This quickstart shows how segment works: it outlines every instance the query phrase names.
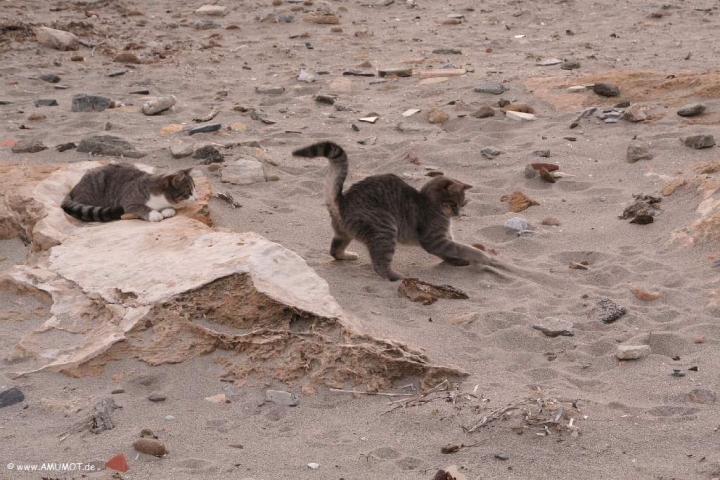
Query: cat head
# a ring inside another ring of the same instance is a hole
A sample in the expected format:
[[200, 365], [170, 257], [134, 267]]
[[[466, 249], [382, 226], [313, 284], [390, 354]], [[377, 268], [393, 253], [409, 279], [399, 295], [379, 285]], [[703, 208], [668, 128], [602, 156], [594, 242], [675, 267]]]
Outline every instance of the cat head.
[[422, 187], [421, 192], [428, 196], [435, 204], [440, 206], [443, 212], [446, 216], [451, 217], [459, 216], [461, 207], [465, 206], [467, 202], [465, 198], [465, 191], [474, 187], [456, 180], [443, 176], [438, 176], [429, 181]]
[[168, 201], [173, 204], [191, 204], [197, 200], [197, 196], [193, 179], [191, 175], [192, 168], [189, 168], [165, 175], [162, 178], [161, 186], [163, 193]]

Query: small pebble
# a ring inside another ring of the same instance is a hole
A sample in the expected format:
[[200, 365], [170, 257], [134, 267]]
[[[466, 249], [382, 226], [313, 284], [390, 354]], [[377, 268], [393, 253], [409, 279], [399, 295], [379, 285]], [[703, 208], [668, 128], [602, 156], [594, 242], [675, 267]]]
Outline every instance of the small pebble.
[[702, 149], [711, 147], [715, 145], [716, 143], [713, 135], [694, 135], [696, 136], [685, 137], [684, 142], [685, 146], [695, 149]]
[[493, 455], [496, 459], [504, 461], [509, 460], [510, 457], [506, 454], [502, 453], [497, 453]]
[[696, 116], [701, 114], [705, 111], [706, 107], [698, 102], [694, 104], [686, 105], [678, 110], [677, 113], [680, 116], [687, 117], [691, 117]]
[[606, 97], [612, 97], [619, 96], [620, 92], [619, 87], [610, 84], [602, 83], [596, 83], [593, 87], [593, 91], [598, 95]]
[[151, 402], [155, 402], [156, 403], [165, 401], [167, 397], [165, 395], [159, 394], [151, 394], [148, 398]]
[[199, 133], [206, 133], [215, 132], [220, 130], [222, 126], [221, 124], [213, 124], [209, 125], [200, 127], [196, 127], [188, 131], [188, 135], [193, 135]]

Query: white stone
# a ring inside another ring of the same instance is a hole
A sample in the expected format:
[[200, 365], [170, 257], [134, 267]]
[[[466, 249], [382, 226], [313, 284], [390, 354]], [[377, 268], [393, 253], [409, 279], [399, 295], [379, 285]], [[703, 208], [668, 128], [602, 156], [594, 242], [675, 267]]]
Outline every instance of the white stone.
[[170, 146], [169, 149], [172, 156], [177, 159], [187, 157], [194, 153], [194, 144], [177, 143]]
[[203, 5], [195, 11], [196, 14], [212, 16], [222, 16], [226, 14], [227, 7], [223, 6], [213, 5]]
[[210, 402], [213, 403], [218, 403], [218, 404], [222, 403], [226, 403], [227, 398], [225, 394], [223, 393], [224, 394], [219, 394], [205, 398], [205, 400]]
[[651, 349], [649, 345], [618, 345], [616, 353], [616, 357], [621, 360], [634, 360], [643, 358], [651, 353]]
[[311, 83], [315, 82], [315, 76], [309, 73], [303, 69], [301, 69], [297, 79], [298, 81], [306, 83]]
[[266, 401], [268, 401], [282, 405], [289, 406], [297, 406], [299, 401], [299, 400], [296, 394], [290, 392], [274, 390], [266, 390]]
[[308, 463], [307, 466], [311, 469], [317, 469], [321, 466], [317, 463]]
[[536, 119], [535, 115], [527, 113], [521, 112], [512, 111], [508, 111], [507, 113], [506, 111], [506, 117], [510, 118], [517, 121], [533, 121]]
[[359, 122], [360, 121], [368, 123], [373, 123], [373, 124], [380, 118], [375, 116], [373, 117], [367, 117], [359, 118]]
[[420, 112], [422, 110], [418, 109], [409, 109], [402, 113], [403, 118], [404, 117], [408, 117]]
[[574, 336], [573, 328], [573, 324], [567, 321], [552, 317], [547, 317], [536, 322], [532, 327], [542, 332], [549, 337], [564, 336]]
[[572, 86], [567, 89], [567, 92], [570, 93], [578, 93], [587, 92], [588, 90], [586, 87], [581, 85], [582, 86]]
[[563, 63], [562, 62], [562, 60], [557, 58], [549, 58], [540, 61], [535, 65], [540, 66], [551, 66], [555, 65]]
[[69, 32], [54, 29], [42, 26], [34, 29], [34, 31], [37, 40], [40, 44], [64, 51], [69, 50], [77, 50], [79, 45], [79, 40], [77, 36]]
[[263, 164], [255, 159], [241, 159], [229, 163], [222, 169], [221, 176], [222, 182], [231, 183], [237, 185], [247, 185], [266, 181]]
[[146, 115], [154, 115], [162, 112], [174, 106], [177, 100], [174, 96], [167, 96], [163, 97], [159, 97], [148, 101], [143, 104], [142, 108], [142, 112]]

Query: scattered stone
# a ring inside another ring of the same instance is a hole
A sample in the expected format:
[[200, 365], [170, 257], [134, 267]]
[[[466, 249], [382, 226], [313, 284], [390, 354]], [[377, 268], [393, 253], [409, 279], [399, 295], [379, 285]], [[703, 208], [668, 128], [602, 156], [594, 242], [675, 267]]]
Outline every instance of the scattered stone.
[[334, 104], [336, 100], [336, 96], [327, 95], [319, 94], [321, 95], [316, 95], [315, 100], [318, 103], [330, 105]]
[[690, 104], [683, 107], [678, 110], [677, 113], [679, 116], [688, 117], [692, 117], [700, 115], [705, 111], [706, 107], [699, 103], [693, 103], [695, 104]]
[[272, 402], [278, 404], [286, 406], [297, 406], [299, 402], [299, 399], [296, 394], [290, 392], [274, 390], [266, 390], [266, 401]]
[[412, 76], [413, 72], [413, 67], [396, 67], [394, 68], [388, 68], [378, 69], [378, 75], [381, 77], [388, 77], [392, 76], [401, 77], [408, 77]]
[[604, 111], [598, 114], [598, 117], [606, 123], [617, 123], [624, 117], [625, 113], [622, 109], [613, 109], [612, 110]]
[[648, 110], [650, 109], [646, 106], [637, 104], [631, 106], [624, 112], [623, 119], [632, 122], [639, 122], [647, 120], [649, 117]]
[[502, 153], [502, 152], [494, 147], [490, 146], [482, 149], [480, 153], [486, 158], [488, 159], [492, 159], [496, 157]]
[[113, 429], [114, 425], [110, 415], [114, 410], [118, 408], [113, 399], [111, 398], [104, 398], [96, 401], [94, 408], [90, 430], [93, 433], [100, 433], [104, 431]]
[[114, 62], [120, 63], [133, 64], [143, 64], [142, 60], [136, 55], [130, 52], [123, 52], [114, 57]]
[[28, 138], [19, 141], [12, 146], [12, 153], [36, 153], [48, 149], [40, 140], [32, 138]]
[[691, 148], [696, 149], [702, 149], [711, 147], [715, 145], [715, 140], [713, 135], [696, 135], [694, 136], [686, 137], [684, 140], [684, 145]]
[[596, 83], [593, 87], [593, 91], [598, 95], [606, 97], [615, 97], [620, 95], [620, 91], [618, 87], [614, 85], [603, 83]]
[[34, 32], [37, 40], [40, 44], [63, 51], [72, 50], [77, 50], [79, 47], [79, 40], [77, 36], [69, 32], [54, 29], [42, 26], [34, 29]]
[[118, 156], [132, 158], [141, 158], [147, 155], [138, 151], [127, 141], [118, 137], [109, 135], [94, 135], [82, 139], [76, 150], [82, 153], [90, 153], [94, 155], [113, 156]]
[[222, 26], [213, 20], [204, 19], [202, 20], [198, 20], [191, 23], [192, 27], [197, 30], [207, 30], [219, 28]]
[[41, 75], [38, 77], [39, 79], [49, 83], [59, 83], [61, 79], [58, 75], [54, 74], [43, 74], [45, 75]]
[[450, 116], [445, 112], [436, 108], [432, 108], [427, 114], [428, 121], [433, 124], [443, 123], [449, 120]]
[[315, 76], [309, 73], [303, 69], [301, 69], [297, 79], [298, 81], [306, 83], [311, 83], [315, 82]]
[[545, 217], [541, 222], [542, 225], [551, 226], [560, 226], [562, 222], [559, 218], [555, 217]]
[[139, 95], [149, 95], [151, 91], [147, 90], [136, 90], [138, 91], [134, 91], [130, 92], [130, 94]]
[[27, 119], [30, 121], [37, 121], [46, 119], [46, 116], [40, 113], [39, 113], [36, 112], [29, 115], [28, 115]]
[[220, 404], [221, 403], [230, 403], [230, 402], [224, 393], [222, 394], [218, 394], [213, 396], [207, 397], [204, 399], [212, 403]]
[[613, 323], [627, 313], [627, 309], [607, 298], [601, 298], [597, 300], [595, 310], [598, 315], [597, 319], [603, 323], [608, 324]]
[[247, 185], [257, 183], [261, 183], [266, 181], [262, 162], [252, 159], [239, 159], [225, 166], [221, 173], [221, 182], [230, 183], [237, 185]]
[[167, 96], [163, 97], [159, 97], [148, 101], [143, 104], [142, 109], [143, 114], [150, 116], [163, 112], [169, 109], [174, 106], [177, 100], [174, 96]]
[[520, 104], [511, 103], [504, 105], [501, 109], [502, 112], [506, 113], [510, 111], [520, 112], [525, 113], [533, 114], [535, 113], [534, 109], [530, 106], [526, 104]]
[[618, 345], [616, 352], [616, 357], [620, 360], [635, 360], [643, 358], [651, 353], [651, 349], [649, 345]]
[[432, 51], [433, 54], [444, 55], [461, 55], [462, 53], [463, 52], [459, 49], [453, 48], [438, 48]]
[[303, 18], [305, 21], [310, 23], [331, 25], [335, 24], [339, 24], [339, 19], [336, 15], [328, 14], [319, 14], [317, 15], [309, 15]]
[[626, 156], [627, 162], [632, 163], [642, 160], [650, 160], [654, 157], [649, 151], [648, 147], [643, 145], [635, 144], [630, 144], [628, 147]]
[[588, 88], [584, 86], [572, 86], [567, 89], [568, 94], [569, 93], [580, 93], [587, 92]]
[[106, 76], [110, 77], [116, 77], [124, 75], [126, 72], [125, 70], [121, 70], [119, 71], [112, 72]]
[[227, 12], [227, 7], [223, 6], [215, 5], [203, 5], [194, 12], [199, 15], [216, 16], [224, 16]]
[[439, 298], [448, 299], [469, 299], [468, 295], [461, 291], [449, 285], [434, 285], [417, 279], [409, 278], [403, 279], [398, 289], [398, 293], [402, 296], [407, 298], [414, 302], [422, 303], [424, 305], [429, 305], [436, 302]]
[[506, 91], [506, 89], [504, 85], [498, 82], [487, 81], [483, 81], [473, 88], [475, 92], [491, 94], [499, 95]]
[[163, 443], [158, 440], [150, 438], [141, 438], [136, 440], [133, 444], [133, 448], [137, 451], [145, 454], [152, 455], [157, 457], [161, 457], [169, 452]]
[[556, 183], [556, 180], [554, 176], [544, 167], [539, 167], [538, 172], [539, 176], [545, 181], [549, 183]]
[[522, 217], [517, 216], [510, 219], [506, 221], [504, 225], [506, 229], [511, 230], [516, 233], [521, 234], [524, 232], [528, 231], [528, 224], [527, 220]]
[[35, 107], [52, 106], [58, 106], [58, 104], [57, 100], [53, 99], [40, 99], [35, 101]]
[[285, 89], [283, 86], [271, 85], [263, 85], [256, 87], [255, 91], [258, 93], [263, 94], [278, 95], [284, 93]]
[[710, 390], [697, 388], [689, 392], [687, 396], [688, 401], [698, 404], [705, 404], [710, 405], [716, 403], [716, 394]]
[[681, 378], [686, 376], [686, 373], [681, 371], [680, 369], [674, 369], [672, 374], [671, 375], [678, 378]]
[[374, 77], [376, 76], [375, 72], [370, 71], [366, 70], [349, 70], [343, 72], [344, 77], [345, 76], [355, 76], [370, 77]]
[[422, 80], [423, 79], [437, 78], [457, 76], [465, 75], [467, 72], [467, 70], [463, 68], [458, 69], [450, 68], [443, 68], [439, 69], [419, 71], [418, 78]]
[[196, 150], [193, 155], [193, 158], [200, 159], [204, 160], [200, 164], [207, 165], [214, 163], [220, 163], [224, 162], [224, 157], [215, 147], [211, 145], [207, 145]]
[[539, 61], [535, 64], [538, 66], [552, 66], [557, 65], [562, 63], [564, 62], [560, 59], [556, 58], [550, 58]]
[[545, 158], [549, 158], [551, 154], [550, 150], [537, 150], [532, 152], [533, 155], [539, 157]]
[[622, 109], [630, 107], [631, 105], [630, 101], [623, 101], [616, 104], [615, 104], [613, 108], [618, 109]]
[[501, 202], [508, 202], [509, 206], [509, 211], [514, 213], [518, 213], [532, 206], [540, 205], [540, 204], [519, 191], [515, 191], [510, 195], [503, 195], [500, 199]]
[[165, 401], [168, 398], [164, 395], [160, 394], [153, 394], [149, 395], [148, 400], [156, 403]]
[[112, 458], [105, 463], [105, 468], [106, 468], [121, 472], [127, 472], [129, 468], [125, 456], [121, 453]]
[[588, 265], [584, 263], [570, 262], [569, 267], [571, 269], [588, 271], [589, 269]]
[[536, 119], [535, 115], [528, 113], [513, 111], [506, 111], [506, 117], [518, 121], [533, 121]]
[[632, 286], [630, 290], [635, 296], [637, 298], [644, 301], [653, 301], [659, 299], [661, 296], [661, 294], [657, 292], [650, 292], [642, 289], [636, 286]]
[[422, 110], [419, 109], [409, 109], [407, 110], [401, 114], [404, 117], [409, 117], [418, 113]]
[[80, 55], [72, 55], [70, 59], [71, 61], [78, 62], [82, 62], [85, 60], [84, 56]]
[[579, 69], [581, 65], [580, 64], [579, 62], [575, 61], [565, 61], [561, 64], [560, 68], [564, 70], [570, 70]]
[[703, 335], [693, 335], [691, 339], [693, 343], [697, 344], [701, 344], [705, 343], [706, 339], [707, 338]]
[[194, 153], [194, 146], [191, 144], [178, 143], [170, 146], [170, 152], [173, 158], [178, 159], [188, 157]]
[[69, 142], [62, 144], [58, 145], [55, 147], [58, 152], [64, 152], [64, 151], [76, 148], [78, 146], [73, 142]]
[[491, 117], [495, 115], [495, 111], [492, 107], [488, 106], [484, 106], [469, 115], [475, 118], [486, 118]]
[[82, 94], [77, 94], [72, 97], [71, 111], [76, 112], [92, 112], [90, 111], [100, 112], [110, 107], [111, 101], [109, 98], [101, 96]]
[[120, 394], [125, 393], [125, 389], [121, 388], [116, 388], [118, 389], [113, 389], [111, 392], [111, 394]]
[[367, 117], [359, 118], [358, 120], [363, 122], [368, 123], [374, 124], [380, 118], [377, 116], [371, 116]]
[[192, 136], [192, 135], [200, 133], [208, 133], [215, 132], [220, 130], [222, 126], [221, 124], [212, 124], [209, 125], [198, 127], [193, 128], [188, 131], [188, 135]]
[[317, 463], [308, 463], [307, 465], [309, 468], [314, 470], [319, 468], [321, 466]]
[[525, 167], [524, 174], [525, 178], [530, 179], [531, 179], [537, 176], [537, 170], [532, 167], [533, 166], [529, 164]]
[[13, 387], [0, 393], [0, 408], [7, 407], [24, 401], [25, 397], [21, 390], [17, 387]]
[[494, 456], [496, 459], [504, 461], [509, 460], [510, 457], [506, 454], [502, 453], [495, 453]]
[[548, 317], [533, 324], [532, 328], [537, 329], [549, 337], [566, 336], [574, 336], [573, 327], [572, 323], [553, 317]]

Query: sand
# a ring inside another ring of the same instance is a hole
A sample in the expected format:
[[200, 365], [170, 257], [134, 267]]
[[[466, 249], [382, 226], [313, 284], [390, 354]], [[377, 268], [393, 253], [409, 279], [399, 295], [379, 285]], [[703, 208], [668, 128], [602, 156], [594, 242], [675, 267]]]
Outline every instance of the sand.
[[[66, 163], [90, 158], [74, 150], [59, 153], [51, 147], [93, 134], [116, 134], [147, 153], [144, 163], [170, 170], [198, 165], [196, 158], [173, 159], [168, 149], [179, 142], [227, 146], [256, 140], [275, 165], [266, 166], [279, 180], [240, 186], [221, 182], [218, 173], [197, 167], [211, 178], [214, 190], [233, 194], [241, 209], [214, 198], [210, 211], [216, 226], [258, 233], [297, 252], [328, 284], [339, 304], [378, 337], [398, 340], [423, 350], [434, 363], [460, 366], [470, 376], [426, 397], [390, 397], [346, 394], [323, 388], [304, 396], [297, 385], [262, 379], [239, 386], [220, 381], [220, 352], [179, 364], [154, 367], [122, 356], [80, 379], [47, 372], [14, 379], [10, 360], [0, 364], [0, 391], [17, 385], [27, 400], [2, 410], [0, 459], [3, 463], [90, 462], [125, 453], [131, 470], [114, 477], [109, 469], [86, 478], [171, 479], [431, 479], [438, 469], [455, 463], [468, 479], [720, 478], [720, 455], [717, 450], [718, 330], [717, 267], [718, 233], [688, 247], [670, 240], [697, 218], [701, 198], [695, 183], [663, 198], [653, 224], [639, 225], [618, 218], [637, 194], [659, 195], [665, 183], [678, 178], [717, 183], [718, 173], [698, 174], [697, 167], [718, 161], [717, 147], [693, 151], [679, 141], [688, 135], [719, 134], [720, 77], [714, 68], [718, 7], [711, 1], [651, 3], [638, 0], [582, 2], [428, 2], [335, 1], [314, 3], [224, 2], [228, 14], [214, 18], [193, 13], [202, 2], [48, 2], [23, 0], [0, 6], [1, 24], [22, 27], [1, 34], [0, 100], [5, 100], [0, 140], [36, 137], [51, 149], [36, 153], [13, 154], [8, 146], [0, 147], [0, 162], [14, 164]], [[403, 274], [465, 290], [469, 300], [441, 300], [429, 306], [409, 302], [373, 272], [364, 248], [353, 243], [358, 262], [332, 262], [328, 254], [331, 230], [322, 192], [326, 160], [291, 158], [291, 150], [326, 138], [342, 145], [349, 153], [352, 182], [377, 173], [397, 173], [417, 187], [423, 184], [428, 165], [474, 186], [453, 231], [458, 240], [490, 247], [519, 273], [504, 281], [472, 267], [451, 267], [419, 249], [400, 247], [393, 264]], [[21, 332], [47, 318], [47, 305], [33, 297], [3, 294], [0, 334], [3, 356], [9, 356]], [[113, 412], [114, 430], [60, 437], [115, 388], [125, 392], [111, 396], [122, 408]], [[606, 124], [593, 115], [569, 130], [569, 125], [585, 107], [609, 108], [624, 100], [648, 106], [650, 120]], [[28, 26], [41, 24], [73, 32], [91, 45], [66, 53], [38, 45]], [[544, 404], [552, 421], [562, 404], [561, 429], [528, 424], [516, 415], [491, 421], [469, 433], [464, 431], [505, 406], [523, 407], [509, 412], [537, 414]], [[192, 123], [215, 108], [221, 111], [210, 123], [241, 124], [212, 134], [160, 133], [166, 125]], [[80, 93], [104, 95], [125, 105], [97, 113], [70, 112], [71, 96]], [[162, 459], [138, 454], [131, 447], [143, 428], [151, 428], [171, 453]], [[556, 163], [567, 176], [552, 184], [522, 175], [527, 163], [539, 161]], [[24, 261], [29, 251], [19, 239], [0, 241], [0, 269]], [[532, 106], [537, 119], [525, 123], [506, 118], [496, 105], [500, 98]], [[573, 323], [574, 335], [550, 338], [531, 326], [549, 316]], [[612, 324], [602, 324], [592, 308], [603, 297], [626, 307], [628, 313]], [[413, 66], [413, 77], [343, 77], [343, 71]], [[591, 92], [567, 93], [567, 87], [601, 81], [619, 85], [621, 96], [605, 99]], [[174, 94], [176, 106], [163, 115], [145, 116], [139, 111], [145, 100]], [[450, 65], [469, 71], [441, 82], [418, 79], [418, 72]], [[520, 190], [540, 204], [512, 214], [500, 197]], [[650, 345], [649, 356], [621, 363], [614, 355], [618, 344]], [[267, 387], [299, 394], [296, 408], [262, 402]], [[0, 478], [81, 478], [80, 472], [26, 473], [2, 469]], [[625, 151], [633, 139], [648, 144], [654, 158], [628, 164]], [[314, 24], [303, 19], [325, 6], [339, 17], [338, 25]], [[503, 226], [517, 214], [527, 219], [534, 233], [518, 237]], [[502, 82], [508, 90], [500, 96], [475, 92], [472, 88], [484, 80]], [[682, 119], [674, 111], [697, 100], [708, 108], [701, 117]], [[581, 62], [577, 71], [536, 64], [551, 57]], [[131, 66], [112, 61], [126, 48], [146, 63]], [[315, 94], [335, 94], [344, 111], [314, 101]], [[445, 111], [451, 119], [436, 125], [426, 120], [432, 107]], [[261, 23], [270, 13], [293, 13], [291, 23]], [[31, 77], [56, 72], [66, 90]], [[485, 105], [495, 106], [495, 117], [480, 119], [468, 115]], [[243, 147], [219, 148], [230, 163], [243, 155]], [[280, 96], [256, 93], [259, 85], [283, 85]], [[190, 26], [198, 20], [214, 20], [220, 27], [201, 31]], [[655, 301], [639, 300], [630, 289], [661, 293]], [[233, 108], [238, 103], [275, 124], [267, 124]], [[60, 106], [35, 108], [35, 99], [56, 98]], [[451, 454], [440, 453], [446, 444], [474, 445]], [[503, 152], [491, 160], [479, 154], [488, 145]], [[297, 82], [301, 68], [316, 76], [313, 83]], [[443, 25], [451, 13], [465, 16], [460, 25]], [[216, 404], [204, 399], [222, 393], [232, 402]], [[461, 54], [432, 54], [438, 48], [458, 48]], [[546, 216], [560, 218], [560, 226], [541, 225]], [[168, 398], [154, 404], [146, 398], [156, 392]], [[589, 262], [588, 270], [568, 268], [569, 263]], [[549, 159], [533, 156], [535, 150], [551, 150]], [[414, 398], [404, 409], [391, 400]], [[358, 120], [371, 115], [380, 117], [373, 125]], [[410, 379], [391, 392], [415, 393], [404, 387]], [[408, 108], [422, 111], [403, 118]], [[36, 111], [44, 120], [27, 120]], [[130, 95], [146, 88], [151, 95]]]

